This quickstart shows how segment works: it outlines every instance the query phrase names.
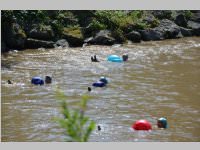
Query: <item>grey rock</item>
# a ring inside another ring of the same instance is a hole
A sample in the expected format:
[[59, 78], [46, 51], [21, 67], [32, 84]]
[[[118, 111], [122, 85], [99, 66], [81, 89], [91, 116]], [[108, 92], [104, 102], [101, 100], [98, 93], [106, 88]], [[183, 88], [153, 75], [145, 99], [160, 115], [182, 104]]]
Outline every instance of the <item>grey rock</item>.
[[28, 34], [30, 39], [31, 38], [42, 40], [47, 40], [45, 41], [52, 40], [54, 37], [54, 33], [51, 27], [52, 26], [39, 25], [37, 25], [31, 29]]
[[189, 19], [196, 22], [199, 22], [200, 24], [200, 10], [193, 10], [193, 12], [192, 10], [193, 14], [191, 18]]
[[199, 22], [189, 21], [188, 22], [188, 28], [192, 29], [192, 31], [193, 35], [200, 36], [200, 23]]
[[141, 34], [140, 33], [136, 31], [133, 31], [131, 32], [126, 35], [127, 39], [133, 42], [140, 42], [141, 40]]
[[183, 36], [188, 37], [188, 36], [192, 36], [192, 29], [188, 29], [183, 27], [180, 27], [181, 32]]
[[8, 26], [5, 36], [5, 43], [9, 48], [14, 49], [23, 49], [25, 45], [26, 39], [26, 35], [25, 33], [21, 27], [21, 26], [15, 23], [13, 23], [9, 28]]
[[26, 42], [26, 48], [42, 48], [40, 47], [45, 48], [54, 48], [54, 44], [56, 44], [52, 41], [48, 41], [40, 40], [36, 39], [28, 38]]
[[152, 13], [156, 18], [161, 19], [171, 19], [172, 17], [172, 11], [170, 10], [154, 10], [156, 11], [152, 11]]
[[88, 37], [90, 38], [86, 38], [84, 41], [84, 43], [88, 43], [92, 40], [93, 40], [94, 37]]
[[152, 29], [142, 30], [138, 31], [141, 33], [142, 37], [142, 38], [144, 41], [155, 40], [161, 40], [166, 39], [177, 38], [182, 37], [180, 30], [180, 27], [173, 22], [167, 19], [163, 19], [160, 23], [160, 25], [159, 26]]
[[163, 33], [164, 34], [164, 38], [168, 39], [175, 38], [181, 37], [180, 36], [180, 27], [173, 22], [167, 19], [163, 19], [160, 23], [161, 24], [157, 27], [155, 29]]
[[199, 22], [189, 21], [188, 22], [188, 27], [192, 29], [199, 29], [200, 27], [200, 23]]
[[67, 47], [69, 47], [69, 43], [65, 40], [67, 39], [60, 39], [62, 40], [58, 40], [55, 44], [54, 47], [59, 47], [60, 46], [64, 48]]
[[139, 32], [141, 33], [142, 39], [142, 40], [146, 41], [150, 41], [153, 40], [151, 41], [158, 40], [163, 40], [164, 39], [164, 35], [161, 31], [153, 29], [148, 29], [150, 30], [140, 30]]
[[175, 23], [180, 26], [183, 27], [187, 27], [187, 21], [184, 15], [182, 14], [180, 14], [176, 16]]
[[85, 42], [87, 42], [89, 44], [104, 45], [113, 45], [115, 43], [115, 39], [111, 36], [111, 31], [107, 30], [102, 30], [100, 31], [96, 34], [94, 38], [89, 37], [91, 38], [85, 40]]
[[2, 41], [1, 44], [1, 52], [7, 52], [8, 51], [8, 47], [7, 49], [5, 42]]

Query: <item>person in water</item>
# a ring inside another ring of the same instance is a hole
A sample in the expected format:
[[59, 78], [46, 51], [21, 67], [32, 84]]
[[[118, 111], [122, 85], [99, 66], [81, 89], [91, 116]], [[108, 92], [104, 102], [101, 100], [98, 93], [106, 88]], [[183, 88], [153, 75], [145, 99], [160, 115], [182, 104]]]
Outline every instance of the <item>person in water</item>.
[[128, 59], [128, 54], [123, 54], [122, 57], [123, 61], [127, 61]]
[[99, 125], [97, 127], [99, 132], [100, 130], [101, 132], [101, 126]]
[[99, 62], [99, 61], [96, 57], [96, 55], [93, 56], [95, 57], [91, 56], [91, 61], [94, 62]]
[[92, 90], [91, 87], [88, 87], [88, 91], [90, 92]]
[[44, 81], [41, 77], [35, 76], [37, 77], [33, 77], [31, 80], [31, 83], [37, 85], [43, 85], [45, 84], [43, 83], [48, 84], [52, 83], [52, 78], [49, 76], [45, 76], [45, 80]]
[[6, 81], [9, 83], [7, 84], [13, 84], [10, 80]]
[[52, 83], [52, 78], [49, 76], [45, 76], [45, 83], [48, 84]]
[[167, 119], [162, 117], [161, 119], [160, 117], [157, 121], [157, 124], [158, 128], [166, 129], [168, 127], [167, 123]]

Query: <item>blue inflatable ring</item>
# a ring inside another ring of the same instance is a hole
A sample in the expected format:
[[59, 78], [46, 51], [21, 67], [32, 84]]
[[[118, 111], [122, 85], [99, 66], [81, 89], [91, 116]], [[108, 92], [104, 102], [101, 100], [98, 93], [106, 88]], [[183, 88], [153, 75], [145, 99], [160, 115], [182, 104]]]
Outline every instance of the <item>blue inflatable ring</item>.
[[93, 82], [92, 86], [97, 87], [103, 87], [107, 85], [103, 82], [99, 81], [98, 81], [94, 83]]
[[43, 79], [40, 77], [33, 77], [31, 81], [32, 84], [39, 85], [43, 85], [44, 83]]
[[116, 55], [111, 55], [109, 56], [108, 56], [107, 60], [113, 62], [123, 62], [122, 58]]

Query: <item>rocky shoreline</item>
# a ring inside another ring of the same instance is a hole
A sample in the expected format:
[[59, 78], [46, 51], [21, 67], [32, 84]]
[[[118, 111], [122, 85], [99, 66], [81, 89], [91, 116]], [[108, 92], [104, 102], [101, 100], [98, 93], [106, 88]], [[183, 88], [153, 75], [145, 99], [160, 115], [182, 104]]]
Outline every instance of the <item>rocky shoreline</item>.
[[[146, 16], [142, 18], [148, 25], [155, 21], [155, 17], [159, 22], [155, 27], [151, 27], [142, 29], [130, 24], [126, 25], [126, 27], [123, 31], [116, 34], [115, 29], [98, 29], [94, 31], [87, 23], [79, 23], [79, 27], [74, 28], [74, 27], [63, 28], [62, 32], [58, 34], [53, 27], [53, 24], [49, 25], [49, 24], [42, 25], [35, 23], [19, 23], [19, 21], [15, 19], [10, 22], [3, 18], [3, 21], [1, 29], [2, 38], [1, 41], [1, 52], [6, 52], [12, 50], [36, 49], [39, 48], [55, 48], [60, 46], [63, 47], [80, 47], [84, 44], [95, 45], [106, 45], [121, 44], [130, 41], [134, 43], [138, 43], [142, 41], [152, 41], [168, 39], [173, 39], [192, 36], [200, 36], [200, 10], [195, 10], [190, 12], [192, 14], [188, 19], [185, 15], [184, 11], [175, 11], [175, 14], [172, 18], [172, 15], [167, 16], [167, 15], [161, 16], [164, 14], [172, 12], [173, 11], [146, 11]], [[78, 21], [88, 20], [92, 18], [86, 16], [85, 19], [79, 20]], [[76, 16], [80, 15], [86, 13], [75, 14]], [[67, 23], [69, 18], [64, 18]], [[71, 18], [70, 23], [72, 22], [74, 18]], [[127, 11], [128, 14], [132, 11]]]

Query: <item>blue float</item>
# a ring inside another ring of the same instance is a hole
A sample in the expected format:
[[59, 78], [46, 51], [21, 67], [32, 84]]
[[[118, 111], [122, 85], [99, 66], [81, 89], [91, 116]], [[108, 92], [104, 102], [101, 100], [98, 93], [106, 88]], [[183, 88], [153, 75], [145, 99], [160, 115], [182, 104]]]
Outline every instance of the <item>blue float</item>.
[[98, 81], [94, 83], [93, 82], [92, 86], [97, 87], [103, 87], [107, 85], [103, 82], [99, 81]]
[[33, 77], [31, 81], [32, 84], [39, 85], [43, 85], [44, 84], [44, 80], [40, 77]]
[[113, 62], [123, 62], [123, 59], [119, 56], [115, 55], [112, 55], [108, 56], [107, 60]]

